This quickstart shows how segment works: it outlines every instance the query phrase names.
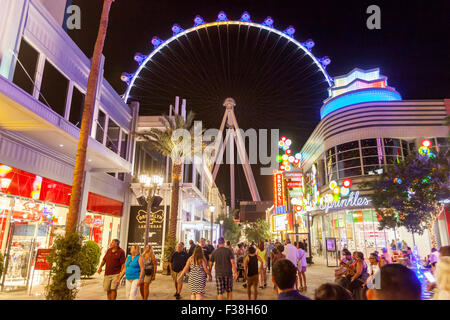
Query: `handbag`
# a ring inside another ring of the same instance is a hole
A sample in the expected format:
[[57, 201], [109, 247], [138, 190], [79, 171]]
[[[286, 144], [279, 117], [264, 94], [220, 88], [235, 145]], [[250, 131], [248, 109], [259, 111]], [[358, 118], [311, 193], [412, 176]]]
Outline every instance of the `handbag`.
[[144, 267], [144, 274], [147, 276], [152, 276], [154, 272], [154, 266], [151, 257], [149, 257], [146, 261]]

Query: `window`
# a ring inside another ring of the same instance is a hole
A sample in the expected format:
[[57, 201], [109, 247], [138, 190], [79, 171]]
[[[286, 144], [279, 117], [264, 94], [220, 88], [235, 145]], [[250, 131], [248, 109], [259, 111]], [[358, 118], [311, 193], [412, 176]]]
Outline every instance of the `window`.
[[400, 148], [397, 148], [385, 147], [385, 152], [386, 156], [400, 156], [401, 158], [401, 152]]
[[376, 139], [363, 139], [365, 140], [361, 140], [361, 146], [362, 148], [375, 146], [375, 147], [377, 146], [377, 142]]
[[78, 88], [74, 86], [71, 104], [69, 119], [70, 122], [79, 128], [81, 127], [81, 123], [84, 105], [85, 97], [85, 95], [78, 90]]
[[367, 156], [371, 156], [375, 155], [376, 156], [378, 155], [378, 151], [376, 147], [374, 148], [363, 148], [362, 151], [362, 155], [363, 157]]
[[110, 119], [108, 125], [106, 146], [111, 150], [116, 153], [118, 152], [118, 148], [119, 138], [120, 128], [115, 122]]
[[184, 166], [184, 177], [183, 181], [186, 183], [192, 183], [192, 164], [186, 163]]
[[339, 171], [339, 177], [340, 179], [348, 177], [357, 176], [361, 175], [361, 167], [357, 167], [359, 168], [354, 168], [341, 171]]
[[121, 149], [120, 154], [122, 158], [127, 159], [128, 140], [128, 134], [126, 132], [122, 131], [121, 142]]
[[360, 160], [360, 158], [356, 158], [358, 159], [355, 159], [343, 161], [338, 162], [338, 170], [341, 170], [349, 168], [357, 167], [361, 165]]
[[384, 139], [384, 143], [385, 147], [401, 147], [400, 141], [399, 139], [385, 138]]
[[61, 116], [64, 117], [65, 113], [66, 102], [69, 82], [69, 80], [63, 75], [47, 60], [46, 60], [44, 68], [41, 87], [40, 91], [39, 100]]
[[375, 165], [382, 166], [383, 164], [382, 158], [381, 160], [377, 157], [366, 157], [364, 158], [363, 159], [363, 164], [364, 166], [371, 165]]
[[125, 177], [125, 173], [121, 172], [123, 173], [118, 173], [118, 179], [122, 181], [124, 181]]
[[338, 159], [339, 161], [347, 159], [355, 158], [357, 157], [359, 158], [360, 156], [359, 149], [354, 150], [341, 153], [338, 153]]
[[196, 179], [195, 180], [195, 185], [200, 191], [202, 190], [201, 187], [202, 187], [201, 180], [201, 175], [197, 172], [199, 171], [195, 170]]
[[337, 150], [338, 154], [340, 152], [348, 151], [346, 150], [358, 149], [359, 147], [358, 141], [353, 141], [351, 142], [345, 143], [337, 146]]
[[100, 110], [98, 112], [97, 124], [96, 135], [96, 140], [101, 143], [103, 144], [104, 133], [104, 129], [106, 125], [106, 117], [105, 113]]
[[34, 89], [34, 79], [36, 71], [39, 54], [26, 40], [22, 39], [21, 41], [20, 48], [18, 55], [18, 60], [16, 63], [14, 72], [13, 83], [15, 84], [28, 93], [32, 96]]

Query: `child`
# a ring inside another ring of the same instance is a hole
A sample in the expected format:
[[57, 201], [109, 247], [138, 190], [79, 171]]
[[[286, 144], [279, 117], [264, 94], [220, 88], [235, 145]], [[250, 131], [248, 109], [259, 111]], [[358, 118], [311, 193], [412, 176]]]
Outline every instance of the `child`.
[[[255, 247], [251, 246], [248, 250], [248, 254], [245, 258], [244, 263], [244, 273], [246, 278], [247, 284], [247, 289], [248, 299], [251, 300], [251, 288], [254, 287], [254, 300], [258, 299], [257, 298], [258, 280], [259, 274], [261, 274], [263, 263], [263, 261], [260, 256], [256, 255], [256, 251]], [[258, 269], [258, 262], [262, 263]]]

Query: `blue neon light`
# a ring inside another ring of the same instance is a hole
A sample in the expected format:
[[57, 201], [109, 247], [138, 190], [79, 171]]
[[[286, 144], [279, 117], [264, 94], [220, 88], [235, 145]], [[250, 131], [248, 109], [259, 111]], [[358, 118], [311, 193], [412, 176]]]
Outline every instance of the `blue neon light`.
[[382, 88], [376, 89], [372, 88], [370, 89], [366, 89], [350, 92], [336, 97], [324, 104], [320, 112], [322, 119], [329, 114], [344, 107], [355, 104], [359, 103], [381, 101], [395, 101], [402, 100], [401, 95], [397, 92]]

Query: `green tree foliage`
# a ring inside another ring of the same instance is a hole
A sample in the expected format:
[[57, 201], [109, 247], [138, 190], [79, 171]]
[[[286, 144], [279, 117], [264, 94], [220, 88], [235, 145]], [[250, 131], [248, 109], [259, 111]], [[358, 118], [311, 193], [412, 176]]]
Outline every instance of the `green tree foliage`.
[[90, 277], [94, 275], [97, 270], [97, 267], [99, 263], [101, 254], [101, 250], [99, 246], [96, 242], [92, 241], [86, 241], [83, 245], [81, 249], [81, 253], [82, 259], [80, 262], [81, 266], [81, 275], [86, 277]]
[[253, 242], [257, 243], [260, 241], [264, 241], [268, 239], [270, 239], [271, 235], [270, 228], [269, 224], [264, 220], [263, 219], [259, 219], [255, 222], [251, 223], [245, 228], [244, 233], [246, 237], [249, 241], [255, 241]]
[[83, 236], [79, 233], [72, 233], [66, 233], [66, 236], [57, 236], [52, 247], [52, 252], [48, 258], [48, 260], [52, 266], [50, 272], [50, 281], [45, 291], [47, 300], [74, 300], [77, 293], [77, 289], [69, 289], [67, 284], [68, 278], [73, 274], [67, 273], [68, 267], [75, 265], [80, 267], [80, 263], [83, 258], [81, 253]]
[[217, 217], [216, 224], [219, 224], [221, 220], [223, 220], [222, 231], [223, 236], [226, 241], [228, 240], [232, 242], [233, 243], [238, 243], [241, 235], [241, 228], [233, 219], [232, 215], [231, 214], [228, 218], [226, 215], [222, 214]]
[[450, 195], [449, 188], [449, 151], [443, 152], [431, 157], [415, 154], [409, 156], [402, 162], [392, 165], [386, 167], [381, 175], [374, 179], [363, 184], [364, 188], [373, 189], [372, 202], [377, 212], [377, 217], [380, 223], [380, 229], [400, 227], [405, 227], [408, 231], [421, 234], [427, 227], [431, 234], [433, 243], [434, 234], [432, 228], [443, 207], [442, 200], [448, 199]]

